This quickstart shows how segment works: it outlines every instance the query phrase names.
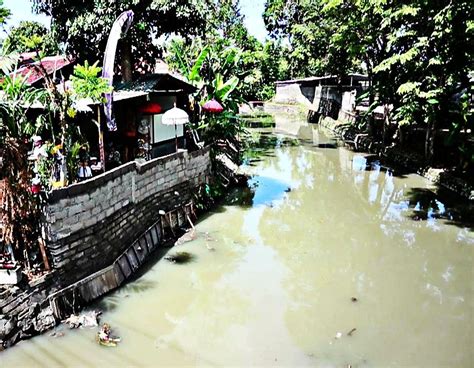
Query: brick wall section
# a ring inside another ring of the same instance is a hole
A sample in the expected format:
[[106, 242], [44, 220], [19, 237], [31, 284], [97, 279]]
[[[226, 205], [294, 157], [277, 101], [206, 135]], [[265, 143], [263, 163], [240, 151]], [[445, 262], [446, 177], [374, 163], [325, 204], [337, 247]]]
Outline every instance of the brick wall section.
[[190, 153], [184, 151], [143, 163], [131, 162], [92, 179], [53, 191], [48, 201], [44, 218], [47, 247], [56, 276], [57, 287], [64, 287], [111, 264], [134, 240], [142, 234], [159, 218], [158, 211], [162, 209], [166, 211], [183, 205], [191, 200], [193, 190], [206, 181], [210, 173], [209, 147], [204, 149]]

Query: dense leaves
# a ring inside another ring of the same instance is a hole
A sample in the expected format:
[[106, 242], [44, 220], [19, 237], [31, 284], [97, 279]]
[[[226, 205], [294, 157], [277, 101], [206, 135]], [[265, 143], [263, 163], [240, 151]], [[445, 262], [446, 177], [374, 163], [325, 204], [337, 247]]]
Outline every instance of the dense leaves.
[[98, 66], [98, 61], [91, 65], [89, 65], [88, 61], [85, 61], [84, 65], [77, 64], [74, 68], [74, 74], [70, 78], [73, 84], [73, 92], [80, 98], [89, 98], [95, 102], [103, 102], [104, 98], [104, 93], [109, 92], [110, 88], [106, 79], [99, 77], [99, 73], [101, 72], [102, 68]]
[[[238, 66], [242, 51], [234, 47], [230, 47], [223, 49], [214, 45], [202, 45], [195, 42], [192, 48], [197, 56], [193, 57], [183, 43], [178, 41], [173, 41], [170, 46], [173, 51], [173, 57], [169, 60], [172, 66], [176, 67], [189, 82], [194, 84], [198, 88], [198, 92], [193, 96], [195, 101], [194, 108], [195, 112], [193, 120], [194, 126], [202, 131], [203, 136], [207, 143], [213, 143], [219, 139], [234, 139], [240, 128], [234, 117], [243, 101], [238, 92], [238, 87], [242, 80]], [[225, 108], [225, 113], [218, 116], [211, 114], [201, 115], [201, 106], [206, 102], [213, 99], [217, 101]]]
[[[44, 78], [45, 88], [33, 88], [27, 85], [27, 77], [11, 73], [17, 66], [19, 59], [17, 54], [7, 54], [2, 57], [2, 81], [0, 85], [0, 133], [1, 177], [5, 184], [2, 190], [3, 201], [1, 211], [5, 242], [13, 246], [15, 259], [28, 267], [31, 259], [37, 258], [40, 234], [41, 196], [34, 195], [31, 184], [42, 185], [45, 190], [49, 190], [57, 178], [53, 178], [53, 166], [56, 165], [62, 186], [74, 180], [77, 168], [77, 154], [81, 144], [80, 132], [73, 119], [75, 115], [74, 104], [75, 95], [62, 84], [58, 87], [40, 63], [37, 64], [38, 70]], [[38, 148], [42, 154], [36, 154], [34, 149], [30, 151], [32, 147], [32, 136], [41, 134], [45, 138], [44, 145]], [[43, 106], [41, 110], [32, 111], [32, 107]], [[41, 60], [38, 49], [35, 56]], [[30, 40], [31, 44], [36, 44], [35, 40]], [[83, 88], [89, 91], [90, 87]], [[54, 151], [56, 156], [51, 155]]]
[[[472, 111], [469, 107], [469, 96], [472, 92], [468, 73], [474, 69], [473, 59], [474, 4], [470, 1], [457, 1], [453, 2], [420, 0], [399, 1], [387, 0], [357, 0], [353, 1], [335, 0], [267, 0], [264, 17], [267, 28], [273, 38], [287, 42], [290, 48], [288, 61], [291, 77], [303, 77], [329, 74], [344, 75], [350, 72], [364, 71], [369, 77], [369, 106], [382, 105], [393, 107], [385, 110], [386, 116], [382, 126], [375, 126], [371, 118], [367, 119], [369, 133], [383, 140], [385, 144], [406, 142], [421, 127], [424, 131], [424, 155], [429, 162], [436, 159], [436, 147], [441, 148], [447, 144], [453, 147], [460, 147], [462, 166], [474, 161], [467, 144], [472, 138]], [[440, 134], [444, 129], [449, 130], [450, 135]], [[392, 136], [394, 123], [396, 127], [396, 137]]]
[[31, 40], [33, 37], [37, 38], [37, 43], [40, 50], [47, 55], [54, 55], [59, 52], [59, 48], [54, 36], [54, 32], [50, 31], [42, 24], [34, 21], [21, 21], [17, 27], [12, 27], [8, 34], [8, 35], [4, 42], [4, 47], [11, 51], [24, 52], [31, 52], [36, 51], [36, 45], [32, 45]]
[[[30, 191], [30, 183], [32, 176], [27, 159], [30, 142], [29, 138], [35, 133], [40, 132], [44, 127], [45, 120], [37, 119], [35, 123], [28, 118], [28, 111], [34, 102], [43, 100], [44, 94], [27, 86], [25, 77], [19, 77], [13, 78], [4, 74], [0, 87], [3, 94], [0, 104], [0, 150], [2, 158], [2, 178], [4, 182], [2, 197], [1, 219], [4, 225], [3, 234], [5, 241], [12, 245], [16, 260], [25, 260], [25, 253], [33, 248], [39, 235], [39, 208]], [[5, 64], [3, 72], [9, 72], [15, 65], [11, 63], [9, 69]]]
[[11, 12], [8, 8], [4, 7], [4, 3], [3, 0], [0, 0], [0, 27], [4, 27], [6, 20], [11, 16]]
[[134, 13], [134, 22], [126, 38], [121, 41], [119, 60], [128, 62], [135, 72], [153, 70], [157, 58], [161, 52], [160, 46], [156, 41], [160, 36], [172, 33], [177, 33], [189, 38], [196, 34], [202, 34], [205, 29], [207, 15], [211, 8], [211, 0], [193, 0], [189, 1], [177, 0], [128, 0], [124, 1], [102, 0], [85, 1], [65, 0], [60, 1], [38, 0], [32, 0], [37, 12], [44, 13], [52, 16], [52, 24], [56, 28], [59, 40], [67, 44], [67, 52], [78, 57], [80, 61], [102, 58], [109, 32], [117, 16], [124, 11], [131, 9]]

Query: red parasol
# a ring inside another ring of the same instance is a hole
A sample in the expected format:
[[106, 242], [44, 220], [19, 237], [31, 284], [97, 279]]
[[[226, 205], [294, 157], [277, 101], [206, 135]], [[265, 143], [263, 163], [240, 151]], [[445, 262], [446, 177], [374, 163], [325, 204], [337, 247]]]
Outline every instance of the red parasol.
[[222, 113], [224, 109], [220, 103], [214, 99], [212, 99], [208, 101], [202, 106], [203, 111], [211, 113], [216, 114]]
[[139, 110], [141, 113], [146, 114], [159, 114], [162, 110], [162, 109], [161, 105], [155, 102], [147, 102], [147, 103], [140, 107]]

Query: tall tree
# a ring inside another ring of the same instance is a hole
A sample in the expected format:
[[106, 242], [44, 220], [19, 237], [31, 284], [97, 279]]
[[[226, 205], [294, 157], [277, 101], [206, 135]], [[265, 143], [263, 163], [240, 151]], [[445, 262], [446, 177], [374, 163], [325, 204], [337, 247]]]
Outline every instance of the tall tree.
[[259, 43], [254, 36], [250, 35], [244, 23], [244, 16], [241, 12], [240, 4], [240, 0], [222, 0], [215, 3], [216, 11], [212, 14], [210, 14], [210, 20], [209, 25], [211, 28], [207, 30], [207, 34], [218, 34], [234, 46], [236, 46], [244, 50], [254, 50], [259, 44]]
[[329, 69], [340, 70], [343, 66], [337, 65], [334, 60], [347, 62], [349, 59], [340, 57], [331, 59], [337, 50], [345, 54], [345, 49], [334, 49], [332, 55], [329, 51], [331, 37], [336, 28], [335, 20], [324, 13], [325, 0], [268, 0], [265, 5], [265, 11], [263, 15], [267, 30], [272, 38], [279, 39], [289, 44], [288, 63], [291, 77], [301, 77], [325, 74]]
[[[381, 32], [384, 15], [388, 2], [384, 0], [360, 0], [349, 2], [338, 0], [324, 0], [322, 4], [321, 15], [331, 27], [328, 31], [328, 41], [324, 66], [324, 72], [328, 74], [344, 75], [350, 72], [364, 71], [367, 75], [369, 80], [368, 96], [370, 105], [372, 109], [378, 104], [387, 102], [387, 93], [393, 96], [393, 89], [390, 89], [390, 84], [386, 85], [387, 73], [374, 73], [374, 69], [387, 55], [388, 34]], [[377, 134], [372, 114], [368, 114], [368, 131], [373, 136]], [[377, 93], [379, 100], [374, 100]]]
[[3, 0], [0, 0], [0, 27], [4, 27], [7, 20], [11, 15], [11, 10], [5, 7], [4, 8], [4, 4]]
[[378, 73], [389, 73], [393, 77], [384, 83], [392, 82], [396, 89], [393, 98], [396, 120], [399, 124], [407, 126], [416, 124], [425, 127], [425, 158], [431, 162], [435, 157], [435, 146], [440, 147], [443, 142], [436, 137], [440, 128], [449, 128], [457, 136], [460, 147], [472, 134], [472, 127], [470, 134], [467, 124], [472, 124], [472, 110], [462, 102], [471, 93], [468, 73], [474, 69], [474, 45], [473, 41], [474, 31], [474, 3], [461, 0], [455, 2], [412, 0], [386, 8], [380, 31], [388, 34], [387, 57], [374, 70]]
[[463, 0], [453, 2], [420, 0], [399, 1], [395, 0], [356, 0], [352, 1], [336, 0], [267, 0], [264, 17], [268, 31], [274, 38], [286, 40], [290, 47], [289, 60], [290, 74], [297, 77], [326, 74], [343, 75], [347, 73], [361, 70], [368, 74], [370, 83], [370, 107], [378, 105], [393, 106], [392, 110], [387, 107], [385, 122], [380, 128], [374, 126], [373, 121], [369, 119], [369, 132], [382, 138], [387, 144], [390, 139], [388, 134], [391, 121], [398, 123], [398, 138], [402, 138], [405, 131], [410, 131], [409, 126], [422, 126], [426, 131], [424, 155], [429, 162], [435, 157], [435, 146], [442, 147], [443, 141], [436, 137], [440, 128], [451, 129], [450, 143], [459, 146], [464, 155], [472, 156], [473, 152], [469, 151], [467, 142], [472, 134], [469, 126], [472, 122], [472, 111], [469, 107], [469, 72], [473, 70], [474, 2]]
[[59, 47], [55, 39], [53, 32], [48, 30], [45, 26], [38, 22], [34, 21], [22, 21], [19, 25], [11, 28], [4, 42], [4, 47], [11, 51], [24, 52], [30, 52], [37, 51], [27, 43], [34, 36], [42, 38], [39, 47], [46, 55], [52, 55], [59, 52]]
[[32, 0], [36, 12], [52, 16], [52, 23], [57, 30], [59, 40], [67, 45], [67, 52], [73, 54], [80, 60], [96, 60], [102, 57], [105, 47], [108, 34], [116, 17], [125, 10], [132, 10], [134, 14], [134, 22], [126, 37], [122, 39], [119, 49], [119, 58], [122, 62], [123, 74], [129, 74], [130, 69], [139, 72], [152, 70], [156, 59], [161, 54], [161, 46], [155, 41], [162, 35], [173, 33], [181, 34], [188, 38], [204, 32], [207, 16], [213, 5], [212, 0], [125, 0], [121, 1], [109, 0], [78, 1], [74, 0], [53, 1], [47, 0]]
[[174, 68], [179, 64], [177, 57], [184, 52], [177, 52], [175, 48], [186, 49], [185, 53], [188, 57], [197, 58], [201, 49], [206, 45], [213, 45], [214, 55], [226, 56], [235, 48], [239, 50], [239, 57], [233, 71], [241, 80], [238, 86], [238, 91], [245, 100], [268, 100], [274, 95], [274, 82], [279, 79], [286, 78], [286, 64], [283, 57], [285, 49], [277, 42], [269, 41], [263, 44], [250, 34], [244, 23], [244, 16], [241, 11], [239, 0], [223, 0], [215, 3], [215, 11], [209, 15], [209, 20], [205, 36], [188, 43], [183, 40], [179, 41], [174, 41], [168, 44], [168, 60]]

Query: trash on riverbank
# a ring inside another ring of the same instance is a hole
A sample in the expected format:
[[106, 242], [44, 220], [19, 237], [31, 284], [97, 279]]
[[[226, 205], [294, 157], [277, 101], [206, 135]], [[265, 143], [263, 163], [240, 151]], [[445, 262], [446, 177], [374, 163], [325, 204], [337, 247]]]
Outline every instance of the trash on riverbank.
[[104, 323], [97, 334], [96, 339], [99, 344], [103, 346], [110, 347], [114, 347], [121, 341], [121, 337], [112, 337], [111, 334], [111, 330], [110, 326], [106, 323]]
[[178, 238], [174, 244], [175, 246], [177, 245], [181, 245], [187, 242], [189, 242], [196, 239], [197, 237], [196, 231], [194, 228], [187, 231], [179, 238]]
[[49, 336], [57, 338], [58, 337], [62, 337], [66, 334], [63, 332], [56, 331], [52, 332]]
[[167, 255], [167, 256], [163, 258], [171, 262], [179, 264], [182, 264], [190, 262], [194, 260], [195, 256], [188, 252], [177, 252], [173, 254]]
[[68, 324], [70, 329], [82, 327], [98, 327], [98, 317], [103, 312], [92, 310], [94, 311], [85, 312], [78, 315], [72, 314], [65, 320], [61, 322]]

